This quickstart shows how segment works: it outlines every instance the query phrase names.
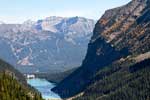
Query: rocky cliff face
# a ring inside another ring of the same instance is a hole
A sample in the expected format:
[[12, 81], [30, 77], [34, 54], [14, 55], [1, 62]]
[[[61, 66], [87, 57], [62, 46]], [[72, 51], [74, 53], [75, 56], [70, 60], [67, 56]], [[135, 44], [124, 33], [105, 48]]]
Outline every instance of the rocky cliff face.
[[88, 34], [92, 32], [90, 31], [93, 30], [93, 27], [95, 23], [92, 19], [88, 19], [81, 17], [73, 17], [69, 18], [59, 17], [54, 16], [50, 17], [45, 18], [47, 19], [40, 20], [35, 23], [33, 27], [39, 30], [50, 31], [54, 33], [72, 33], [77, 35], [78, 34], [79, 36], [84, 34]]
[[96, 27], [94, 31], [94, 34], [91, 40], [91, 43], [94, 43], [98, 38], [102, 38], [105, 39], [106, 42], [111, 44], [112, 46], [113, 47], [117, 49], [115, 50], [120, 50], [124, 48], [127, 48], [129, 52], [134, 53], [141, 52], [141, 48], [143, 48], [142, 52], [144, 52], [148, 51], [147, 48], [148, 45], [149, 47], [149, 43], [144, 44], [145, 42], [143, 41], [149, 41], [145, 39], [149, 39], [149, 17], [149, 5], [148, 1], [144, 0], [133, 0], [133, 1], [126, 5], [122, 7], [117, 8], [106, 11], [105, 13], [99, 21], [97, 22]]
[[64, 80], [55, 88], [53, 90], [58, 93], [64, 98], [68, 97], [73, 96], [84, 90], [90, 83], [92, 78], [96, 72], [105, 66], [107, 66], [113, 62], [121, 58], [124, 58], [130, 55], [139, 55], [139, 54], [148, 52], [150, 49], [150, 12], [150, 0], [132, 0], [131, 2], [124, 6], [113, 9], [106, 11], [104, 15], [102, 17], [97, 23], [94, 30], [94, 33], [88, 46], [88, 49], [87, 54], [85, 58], [81, 67]]

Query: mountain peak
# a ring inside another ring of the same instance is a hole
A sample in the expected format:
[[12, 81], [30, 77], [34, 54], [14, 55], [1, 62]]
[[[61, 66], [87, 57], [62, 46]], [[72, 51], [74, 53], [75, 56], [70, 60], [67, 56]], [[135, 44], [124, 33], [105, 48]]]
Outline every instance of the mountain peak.
[[51, 20], [64, 19], [63, 17], [55, 16], [49, 16], [51, 17], [46, 17], [44, 20], [50, 21]]
[[28, 25], [33, 25], [35, 22], [29, 19], [30, 20], [28, 20], [22, 23]]
[[[40, 20], [39, 19], [35, 25], [36, 28], [40, 30], [49, 31], [50, 31], [54, 33], [60, 32], [63, 33], [70, 33], [68, 32], [74, 33], [76, 29], [77, 30], [79, 31], [75, 32], [81, 34], [86, 33], [83, 31], [88, 31], [88, 33], [91, 33], [93, 29], [93, 27], [95, 23], [95, 21], [91, 19], [87, 19], [82, 17], [74, 16], [76, 17], [63, 17], [51, 16], [44, 19]], [[80, 27], [80, 30], [77, 29]], [[88, 29], [90, 30], [87, 30]]]

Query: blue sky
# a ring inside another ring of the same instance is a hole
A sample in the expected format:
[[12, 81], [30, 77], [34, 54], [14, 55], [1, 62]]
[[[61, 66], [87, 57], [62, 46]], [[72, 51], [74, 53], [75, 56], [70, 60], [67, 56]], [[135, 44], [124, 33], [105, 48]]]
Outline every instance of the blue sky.
[[21, 23], [26, 20], [30, 19], [35, 21], [39, 19], [43, 19], [43, 18], [51, 16], [60, 16], [64, 17], [79, 16], [95, 19], [99, 19], [106, 9], [108, 9], [116, 7], [123, 5], [127, 3], [132, 0], [0, 0], [0, 21], [2, 21], [8, 23]]

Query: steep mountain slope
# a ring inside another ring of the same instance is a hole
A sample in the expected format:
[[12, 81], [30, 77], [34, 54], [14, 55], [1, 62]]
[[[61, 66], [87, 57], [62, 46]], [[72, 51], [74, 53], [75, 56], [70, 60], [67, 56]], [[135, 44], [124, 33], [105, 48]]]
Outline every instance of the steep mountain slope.
[[18, 70], [14, 69], [14, 67], [0, 59], [0, 73], [4, 73], [8, 74], [13, 77], [21, 83], [25, 85], [27, 85], [26, 79], [25, 78]]
[[36, 92], [26, 87], [21, 84], [15, 79], [14, 79], [10, 76], [9, 75], [0, 73], [0, 88], [1, 86], [0, 91], [0, 96], [1, 100], [43, 100], [39, 93]]
[[1, 86], [0, 91], [0, 99], [3, 100], [11, 100], [9, 99], [14, 100], [42, 100], [42, 96], [41, 98], [40, 93], [36, 92], [38, 91], [34, 89], [27, 85], [27, 83], [23, 75], [15, 69], [12, 66], [5, 62], [1, 60], [0, 61], [0, 88]]
[[58, 93], [64, 98], [70, 97], [75, 95], [83, 91], [86, 87], [90, 85], [95, 73], [104, 67], [107, 66], [120, 59], [126, 58], [128, 56], [135, 56], [150, 51], [150, 21], [149, 17], [150, 15], [149, 10], [150, 12], [150, 0], [132, 0], [131, 2], [124, 6], [113, 9], [106, 11], [104, 15], [102, 17], [97, 23], [94, 30], [94, 33], [90, 42], [88, 46], [88, 49], [87, 54], [82, 64], [83, 65], [68, 77], [61, 82], [58, 86], [53, 89], [56, 93]]
[[[65, 71], [73, 68], [76, 66], [80, 66], [83, 58], [84, 57], [86, 52], [87, 44], [92, 34], [92, 31], [94, 27], [95, 21], [93, 20], [80, 17], [62, 18], [64, 17], [50, 17], [45, 19], [34, 22], [29, 20], [25, 22], [22, 24], [0, 24], [0, 50], [1, 48], [0, 57], [2, 58], [6, 61], [13, 65], [22, 72], [25, 73], [47, 72], [53, 72], [53, 73]], [[76, 52], [73, 51], [76, 50]]]
[[114, 64], [110, 65], [110, 66], [103, 69], [98, 72], [95, 76], [92, 81], [92, 83], [84, 92], [82, 96], [75, 99], [76, 100], [116, 100], [120, 100], [118, 99], [125, 100], [146, 100], [150, 98], [149, 85], [150, 87], [150, 77], [149, 79], [150, 71], [150, 59], [148, 59], [135, 63], [128, 58], [124, 61], [119, 61]]

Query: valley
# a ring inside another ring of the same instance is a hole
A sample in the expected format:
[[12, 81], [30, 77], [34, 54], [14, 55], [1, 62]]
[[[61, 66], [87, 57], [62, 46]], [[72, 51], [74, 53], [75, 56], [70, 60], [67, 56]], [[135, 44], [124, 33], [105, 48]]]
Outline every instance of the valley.
[[38, 90], [41, 94], [43, 98], [43, 99], [47, 100], [51, 99], [50, 100], [54, 99], [52, 100], [61, 100], [61, 99], [58, 95], [51, 91], [51, 89], [55, 87], [57, 85], [54, 83], [52, 83], [44, 79], [34, 78], [30, 79], [27, 79], [28, 84], [32, 86]]
[[[0, 47], [1, 51], [0, 54], [0, 58], [1, 58], [13, 66], [23, 74], [22, 77], [24, 80], [26, 77], [25, 83], [30, 85], [38, 91], [39, 91], [44, 99], [60, 99], [60, 97], [50, 90], [55, 87], [54, 83], [58, 83], [68, 76], [69, 75], [80, 66], [84, 57], [86, 53], [87, 45], [92, 35], [92, 32], [94, 27], [95, 21], [91, 19], [87, 19], [82, 17], [75, 17], [65, 18], [61, 17], [51, 16], [52, 17], [48, 17], [45, 19], [39, 20], [34, 22], [34, 21], [29, 20], [21, 24], [11, 24], [1, 23], [0, 26]], [[76, 50], [76, 52], [73, 51]]]
[[[86, 11], [93, 9], [92, 13], [88, 13], [84, 14], [84, 17], [66, 17], [52, 16], [41, 19], [35, 21], [29, 20], [17, 24], [13, 23], [5, 23], [0, 20], [0, 100], [149, 100], [150, 98], [150, 25], [150, 0], [131, 0], [126, 4], [113, 8], [113, 1], [86, 1], [87, 5], [83, 4], [84, 2], [78, 3], [72, 13], [76, 14], [76, 10], [82, 13], [82, 8], [87, 8]], [[95, 15], [97, 14], [93, 12], [101, 6], [104, 10], [103, 2], [107, 7], [110, 3], [111, 7], [107, 10], [106, 10], [102, 16], [99, 15], [100, 19], [98, 20], [88, 18], [88, 14]], [[66, 7], [74, 8], [75, 1], [73, 4], [69, 3], [72, 7], [68, 5], [64, 7], [58, 3], [56, 3], [58, 8], [64, 9]], [[70, 14], [68, 11], [63, 14]], [[38, 15], [42, 14], [39, 10]], [[54, 9], [56, 6], [51, 5]], [[94, 2], [94, 6], [90, 3]], [[38, 7], [35, 9], [43, 9]], [[33, 3], [32, 6], [36, 7]]]

